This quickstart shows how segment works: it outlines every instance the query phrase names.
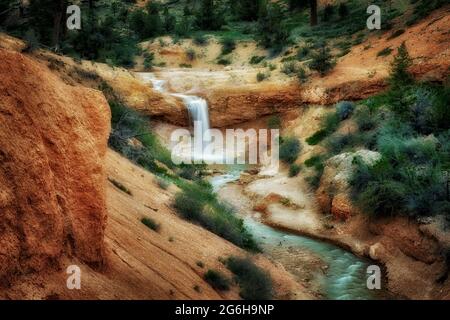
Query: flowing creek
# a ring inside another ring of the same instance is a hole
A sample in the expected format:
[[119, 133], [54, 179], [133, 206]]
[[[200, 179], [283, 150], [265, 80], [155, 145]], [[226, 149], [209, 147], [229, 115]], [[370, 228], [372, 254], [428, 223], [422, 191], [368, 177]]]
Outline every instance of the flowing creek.
[[[312, 282], [318, 283], [320, 295], [326, 299], [379, 299], [384, 298], [386, 294], [367, 289], [367, 276], [366, 272], [369, 262], [335, 245], [318, 240], [275, 229], [260, 222], [249, 213], [241, 213], [247, 230], [252, 234], [255, 240], [267, 255], [275, 259], [275, 252], [283, 258], [281, 263], [288, 269], [295, 267], [302, 268], [301, 262], [293, 251], [302, 252], [308, 252], [317, 258], [326, 266], [325, 270], [317, 267], [318, 271], [313, 272]], [[165, 87], [167, 81], [156, 79], [152, 73], [140, 73], [141, 78], [148, 83], [152, 83], [154, 89], [160, 92], [164, 92], [180, 98], [184, 101], [192, 120], [202, 122], [201, 129], [201, 135], [209, 128], [208, 107], [206, 100], [196, 96], [173, 93], [168, 93]], [[212, 177], [210, 180], [215, 192], [220, 193], [221, 188], [227, 184], [238, 179], [242, 170], [239, 166], [229, 166], [228, 173]]]

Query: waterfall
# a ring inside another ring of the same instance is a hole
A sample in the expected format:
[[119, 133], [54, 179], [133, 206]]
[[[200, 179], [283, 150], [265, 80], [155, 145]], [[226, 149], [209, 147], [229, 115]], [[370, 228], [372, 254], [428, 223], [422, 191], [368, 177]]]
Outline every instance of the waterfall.
[[153, 89], [161, 93], [166, 92], [165, 83], [166, 85], [166, 80], [156, 79], [156, 78], [153, 73], [139, 73], [139, 74], [142, 79], [144, 83], [151, 83], [153, 87]]
[[[208, 105], [207, 101], [201, 97], [176, 93], [169, 93], [170, 95], [182, 99], [189, 113], [194, 130], [194, 142], [192, 153], [193, 160], [205, 160], [212, 157], [212, 155], [204, 154], [204, 149], [211, 141], [209, 116]], [[139, 75], [145, 83], [151, 83], [154, 89], [159, 92], [167, 92], [165, 87], [167, 80], [156, 79], [153, 73], [139, 73]]]
[[204, 142], [210, 141], [210, 137], [209, 130], [210, 130], [209, 117], [208, 105], [206, 100], [197, 96], [193, 96], [181, 94], [172, 94], [173, 96], [181, 98], [186, 106], [193, 122], [195, 135], [200, 134]]

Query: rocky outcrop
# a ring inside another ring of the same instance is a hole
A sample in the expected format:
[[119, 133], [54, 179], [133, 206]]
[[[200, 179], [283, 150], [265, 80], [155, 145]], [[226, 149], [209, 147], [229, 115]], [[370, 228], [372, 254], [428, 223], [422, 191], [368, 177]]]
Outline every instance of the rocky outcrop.
[[368, 150], [359, 150], [359, 151], [340, 154], [331, 158], [326, 161], [324, 171], [320, 181], [320, 185], [316, 192], [316, 196], [321, 210], [325, 213], [331, 213], [335, 218], [344, 220], [348, 218], [353, 214], [358, 213], [358, 209], [353, 205], [349, 196], [350, 192], [349, 181], [352, 171], [354, 167], [353, 160], [358, 157], [367, 164], [372, 164], [381, 158], [380, 154], [376, 152]]
[[209, 103], [209, 107], [210, 119], [212, 127], [222, 127], [251, 120], [257, 119], [266, 115], [282, 112], [300, 106], [302, 102], [299, 88], [296, 86], [283, 86], [272, 85], [268, 86], [261, 86], [257, 88], [250, 87], [234, 88], [219, 88], [211, 90], [204, 94]]
[[74, 256], [93, 267], [101, 267], [105, 265], [104, 231], [106, 222], [104, 157], [107, 149], [107, 139], [110, 129], [110, 111], [104, 96], [98, 91], [65, 84], [45, 67], [19, 53], [0, 49], [0, 277], [2, 285], [10, 283], [14, 276], [50, 268], [58, 268], [62, 256]]

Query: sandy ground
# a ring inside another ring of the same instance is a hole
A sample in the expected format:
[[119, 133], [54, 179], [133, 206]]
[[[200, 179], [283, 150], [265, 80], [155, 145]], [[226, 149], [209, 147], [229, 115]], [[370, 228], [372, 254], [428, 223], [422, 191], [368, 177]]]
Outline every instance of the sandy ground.
[[[319, 278], [323, 273], [327, 266], [319, 257], [310, 251], [292, 247], [273, 245], [264, 245], [263, 249], [268, 258], [279, 263], [297, 279], [301, 283], [306, 287], [310, 294], [317, 298], [321, 298]], [[250, 216], [257, 220], [261, 220], [261, 214], [253, 210], [254, 201], [246, 194], [242, 185], [235, 183], [229, 183], [219, 190], [219, 198], [236, 208], [238, 213], [243, 217]]]

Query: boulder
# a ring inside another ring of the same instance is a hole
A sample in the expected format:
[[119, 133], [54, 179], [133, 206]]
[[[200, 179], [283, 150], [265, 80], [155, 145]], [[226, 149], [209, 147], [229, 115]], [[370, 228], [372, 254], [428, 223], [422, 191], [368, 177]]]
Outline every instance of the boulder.
[[321, 210], [325, 213], [330, 213], [337, 219], [345, 220], [351, 215], [358, 213], [358, 209], [353, 205], [349, 195], [350, 195], [350, 191], [349, 180], [354, 168], [353, 161], [355, 157], [359, 157], [367, 164], [373, 164], [381, 158], [381, 154], [380, 153], [368, 150], [357, 150], [359, 151], [339, 154], [331, 158], [326, 161], [324, 170], [319, 187], [316, 192], [316, 196]]

